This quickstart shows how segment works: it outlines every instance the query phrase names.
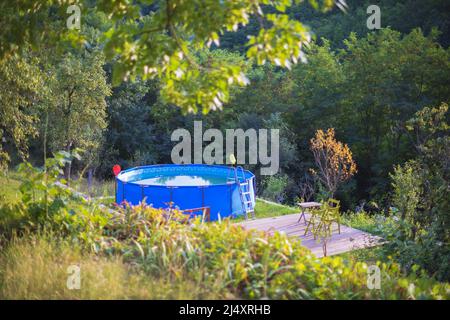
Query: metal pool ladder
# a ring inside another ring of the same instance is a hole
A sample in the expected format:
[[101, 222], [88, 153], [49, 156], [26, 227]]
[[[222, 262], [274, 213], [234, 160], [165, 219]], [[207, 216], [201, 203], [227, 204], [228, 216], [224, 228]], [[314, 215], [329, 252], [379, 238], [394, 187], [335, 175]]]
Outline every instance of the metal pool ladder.
[[[240, 166], [239, 166], [235, 168], [235, 178], [239, 188], [239, 192], [241, 201], [244, 211], [244, 216], [246, 220], [248, 219], [248, 215], [250, 214], [252, 219], [256, 219], [255, 218], [254, 206], [251, 198], [250, 185], [249, 186], [250, 181], [245, 178], [245, 173], [244, 169]], [[238, 173], [238, 169], [242, 175], [242, 177], [239, 177]], [[242, 183], [240, 178], [242, 178]]]

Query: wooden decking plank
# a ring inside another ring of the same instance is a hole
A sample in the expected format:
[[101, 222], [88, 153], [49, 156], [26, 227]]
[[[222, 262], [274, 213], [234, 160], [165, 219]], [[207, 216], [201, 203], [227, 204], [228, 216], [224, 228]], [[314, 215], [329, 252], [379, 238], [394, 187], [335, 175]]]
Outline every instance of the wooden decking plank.
[[[315, 240], [309, 231], [305, 236], [305, 231], [307, 227], [303, 220], [299, 222], [300, 213], [286, 215], [268, 218], [264, 218], [237, 223], [247, 229], [255, 229], [273, 234], [275, 231], [281, 232], [292, 238], [299, 238], [302, 244], [313, 252], [317, 256], [322, 257], [323, 253], [322, 244]], [[341, 225], [341, 233], [338, 234], [337, 224], [334, 224], [332, 237], [327, 241], [327, 255], [332, 255], [347, 252], [351, 250], [372, 247], [381, 244], [381, 238], [351, 227]], [[309, 214], [306, 214], [307, 221], [309, 218]]]

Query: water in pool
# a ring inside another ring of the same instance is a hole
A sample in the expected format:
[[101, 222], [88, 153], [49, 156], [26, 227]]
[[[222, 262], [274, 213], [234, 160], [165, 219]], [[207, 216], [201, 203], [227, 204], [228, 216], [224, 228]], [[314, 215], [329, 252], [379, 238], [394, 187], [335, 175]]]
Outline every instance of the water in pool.
[[217, 184], [223, 184], [227, 183], [227, 178], [219, 176], [212, 176], [204, 175], [200, 176], [190, 175], [179, 175], [175, 176], [165, 176], [153, 177], [136, 181], [135, 183], [143, 185], [153, 185], [176, 186], [205, 186]]

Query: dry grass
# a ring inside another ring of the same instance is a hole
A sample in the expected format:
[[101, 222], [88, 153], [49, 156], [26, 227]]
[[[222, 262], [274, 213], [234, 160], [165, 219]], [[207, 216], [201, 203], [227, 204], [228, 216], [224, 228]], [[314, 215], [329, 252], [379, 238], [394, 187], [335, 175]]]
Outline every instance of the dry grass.
[[[12, 241], [0, 256], [0, 299], [195, 299], [218, 298], [209, 290], [199, 287], [193, 282], [151, 277], [125, 263], [118, 257], [100, 257], [83, 253], [75, 246], [71, 246], [67, 243], [44, 238], [33, 237]], [[68, 269], [72, 265], [80, 266], [81, 285], [79, 290], [71, 290], [67, 289]]]

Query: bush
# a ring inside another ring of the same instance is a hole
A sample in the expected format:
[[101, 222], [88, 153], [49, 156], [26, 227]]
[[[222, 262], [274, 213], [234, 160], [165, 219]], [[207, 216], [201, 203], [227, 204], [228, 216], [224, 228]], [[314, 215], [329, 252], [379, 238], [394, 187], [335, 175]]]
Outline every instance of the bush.
[[267, 199], [279, 202], [283, 202], [283, 201], [285, 197], [285, 190], [287, 186], [288, 182], [288, 180], [287, 176], [283, 175], [280, 175], [276, 176], [270, 176], [264, 180], [264, 188], [261, 196]]
[[[112, 256], [108, 257], [95, 255], [87, 252], [72, 243], [53, 235], [40, 233], [39, 235], [30, 235], [12, 240], [0, 254], [0, 299], [192, 299], [217, 298], [218, 296], [211, 290], [189, 280], [176, 281], [168, 277], [161, 277], [155, 278], [145, 274], [137, 268], [124, 262], [120, 256]], [[74, 265], [80, 267], [80, 290], [67, 288], [68, 268]]]
[[450, 277], [450, 224], [448, 188], [450, 178], [448, 161], [450, 153], [449, 127], [446, 122], [448, 105], [444, 104], [436, 108], [425, 108], [417, 112], [415, 116], [407, 122], [406, 128], [415, 140], [418, 158], [396, 168], [391, 178], [394, 193], [392, 199], [394, 206], [393, 214], [397, 216], [397, 221], [384, 233], [385, 237], [389, 242], [387, 246], [388, 254], [393, 255], [407, 270], [411, 270], [414, 265], [418, 265], [441, 280], [448, 281]]
[[417, 209], [420, 204], [420, 198], [422, 191], [422, 186], [419, 173], [420, 167], [415, 161], [410, 161], [403, 166], [397, 166], [394, 170], [394, 174], [390, 174], [392, 181], [393, 193], [393, 197], [392, 201], [396, 208], [401, 213], [401, 217], [404, 221], [407, 219], [412, 222], [415, 220], [415, 216]]
[[[89, 282], [89, 288], [98, 293], [92, 295], [110, 297], [116, 294], [121, 297], [128, 297], [127, 289], [120, 294], [121, 289], [128, 280], [123, 274], [129, 266], [134, 266], [140, 276], [161, 281], [171, 281], [187, 288], [192, 284], [201, 284], [198, 295], [207, 291], [218, 297], [289, 299], [311, 299], [430, 298], [439, 299], [448, 297], [448, 285], [437, 283], [424, 275], [404, 277], [396, 264], [379, 264], [382, 277], [382, 290], [369, 290], [366, 285], [367, 277], [367, 264], [359, 262], [347, 262], [339, 257], [318, 259], [297, 241], [290, 240], [284, 235], [277, 233], [272, 236], [259, 232], [246, 230], [230, 222], [202, 224], [198, 220], [184, 223], [186, 217], [177, 211], [170, 212], [142, 206], [128, 207], [119, 210], [101, 231], [101, 236], [88, 239], [84, 236], [77, 238], [78, 230], [74, 228], [70, 244], [77, 240], [80, 250], [76, 255], [82, 252], [91, 260], [94, 254], [98, 255], [100, 269], [114, 277], [105, 281], [111, 285], [116, 281], [121, 281], [117, 290], [107, 294], [105, 288], [97, 288], [95, 282]], [[41, 290], [40, 286], [47, 281], [38, 274], [36, 279], [33, 270], [51, 270], [58, 267], [58, 254], [49, 253], [39, 257], [40, 253], [33, 249], [33, 258], [18, 254], [12, 258], [7, 254], [4, 261], [20, 261], [23, 267], [17, 268], [10, 264], [6, 265], [8, 277], [3, 280], [6, 289], [13, 285], [21, 288], [17, 292], [29, 297]], [[48, 289], [40, 295], [53, 297], [52, 291], [63, 278], [61, 269], [51, 271], [60, 275], [59, 280], [51, 280]], [[29, 272], [33, 273], [25, 277], [23, 281], [35, 283], [37, 287], [24, 289], [20, 279]], [[79, 221], [89, 224], [90, 219], [82, 216]], [[61, 220], [55, 220], [53, 229], [57, 230]], [[52, 239], [49, 246], [54, 248], [58, 242]], [[108, 271], [111, 266], [115, 271]], [[98, 285], [108, 285], [103, 282]]]
[[[197, 287], [188, 297], [203, 298], [207, 297], [259, 299], [263, 298], [280, 299], [445, 299], [449, 298], [449, 285], [439, 283], [416, 270], [407, 277], [395, 263], [378, 263], [381, 273], [381, 290], [368, 290], [367, 285], [368, 267], [365, 263], [345, 260], [339, 257], [317, 258], [297, 241], [279, 233], [273, 235], [253, 230], [247, 230], [226, 220], [221, 223], [203, 223], [199, 220], [188, 220], [187, 216], [176, 210], [164, 210], [142, 205], [132, 207], [127, 205], [109, 209], [88, 203], [84, 199], [70, 196], [70, 191], [62, 188], [44, 190], [48, 197], [35, 197], [21, 203], [20, 208], [23, 217], [22, 234], [51, 234], [50, 238], [41, 244], [31, 238], [31, 242], [17, 245], [11, 240], [4, 250], [0, 264], [2, 294], [6, 297], [76, 297], [65, 291], [57, 292], [63, 278], [65, 264], [59, 265], [61, 261], [74, 261], [87, 259], [88, 273], [98, 267], [109, 275], [99, 283], [88, 281], [88, 289], [94, 293], [80, 293], [81, 297], [133, 297], [134, 289], [126, 289], [130, 281], [139, 292], [140, 285], [136, 282], [171, 284], [185, 288]], [[56, 250], [61, 243], [66, 243], [61, 251]], [[56, 277], [48, 280], [48, 270]], [[0, 214], [9, 209], [1, 206]], [[51, 210], [47, 210], [47, 204], [51, 204]], [[116, 285], [110, 291], [107, 287]], [[69, 259], [72, 254], [77, 258]], [[143, 294], [136, 297], [147, 297]]]

